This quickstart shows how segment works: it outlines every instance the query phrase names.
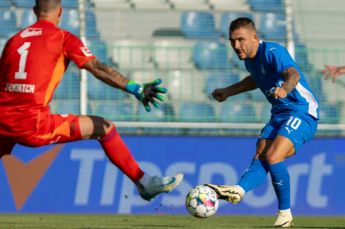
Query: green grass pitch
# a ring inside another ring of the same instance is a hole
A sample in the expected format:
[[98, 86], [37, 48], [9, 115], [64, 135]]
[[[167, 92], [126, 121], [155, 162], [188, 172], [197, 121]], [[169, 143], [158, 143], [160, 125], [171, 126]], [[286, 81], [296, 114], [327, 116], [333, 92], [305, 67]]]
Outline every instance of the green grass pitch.
[[[79, 214], [75, 215], [70, 214], [66, 215], [56, 214], [0, 214], [0, 228], [4, 228], [9, 229], [14, 228], [27, 229], [25, 228], [36, 229], [47, 229], [51, 228], [72, 229], [92, 229], [96, 228], [113, 229], [134, 229], [141, 228], [150, 229], [165, 228], [169, 229], [174, 228], [195, 228], [199, 229], [238, 228], [273, 228], [272, 226], [275, 216], [214, 216], [207, 219], [199, 219], [186, 215], [98, 215]], [[310, 228], [318, 229], [323, 228], [327, 229], [336, 228], [345, 228], [345, 216], [333, 217], [309, 217], [296, 216], [294, 220], [295, 228]]]

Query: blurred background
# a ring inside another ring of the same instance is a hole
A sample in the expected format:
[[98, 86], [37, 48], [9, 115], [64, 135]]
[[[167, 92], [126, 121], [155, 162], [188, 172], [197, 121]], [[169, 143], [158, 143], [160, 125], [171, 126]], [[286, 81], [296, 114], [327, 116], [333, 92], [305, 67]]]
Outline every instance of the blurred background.
[[[100, 60], [117, 68], [131, 79], [140, 82], [147, 82], [156, 78], [161, 78], [164, 86], [169, 89], [167, 100], [160, 108], [148, 114], [135, 99], [121, 91], [112, 89], [88, 75], [86, 82], [87, 89], [80, 92], [79, 73], [75, 66], [71, 66], [55, 95], [52, 107], [54, 112], [59, 112], [84, 113], [104, 116], [120, 123], [121, 132], [131, 134], [158, 134], [169, 134], [254, 135], [269, 118], [270, 108], [261, 92], [257, 90], [233, 97], [222, 103], [218, 103], [211, 98], [210, 94], [215, 88], [224, 87], [238, 81], [248, 74], [243, 64], [234, 54], [228, 41], [228, 29], [230, 21], [240, 16], [247, 16], [255, 21], [262, 40], [278, 42], [287, 47], [302, 70], [320, 102], [321, 121], [318, 136], [344, 135], [344, 125], [345, 77], [340, 77], [337, 84], [324, 80], [320, 72], [326, 64], [345, 65], [344, 19], [345, 2], [341, 0], [324, 1], [320, 0], [230, 0], [87, 0], [81, 1], [83, 11], [79, 11], [79, 2], [75, 0], [63, 1], [64, 11], [60, 26], [77, 35], [85, 35], [86, 44]], [[26, 27], [36, 20], [31, 8], [35, 1], [21, 0], [0, 0], [0, 50], [9, 36], [19, 29]], [[143, 122], [168, 122], [152, 128]], [[198, 126], [189, 124], [177, 125], [182, 122], [204, 123]], [[205, 127], [208, 131], [195, 131], [196, 127]], [[84, 100], [80, 101], [80, 93], [84, 94]], [[141, 122], [141, 124], [131, 124], [127, 122]], [[80, 30], [82, 22], [86, 29]], [[212, 126], [206, 123], [219, 123]]]
[[[345, 166], [343, 153], [345, 129], [345, 75], [338, 78], [336, 84], [325, 80], [321, 72], [326, 64], [345, 65], [345, 1], [340, 0], [127, 0], [62, 0], [64, 8], [61, 27], [81, 37], [94, 54], [103, 62], [116, 68], [131, 79], [143, 83], [160, 77], [169, 91], [166, 101], [148, 114], [134, 97], [105, 85], [90, 75], [79, 71], [74, 64], [70, 66], [55, 94], [51, 105], [53, 112], [98, 115], [113, 120], [134, 152], [146, 152], [136, 156], [140, 161], [152, 161], [143, 165], [155, 172], [166, 171], [170, 173], [177, 168], [187, 172], [186, 183], [181, 186], [179, 200], [170, 195], [170, 202], [163, 203], [169, 210], [171, 201], [178, 207], [178, 212], [184, 212], [184, 196], [192, 186], [205, 182], [233, 183], [248, 163], [255, 147], [255, 138], [264, 124], [269, 120], [271, 106], [259, 90], [253, 91], [232, 97], [222, 103], [217, 102], [209, 96], [215, 88], [227, 86], [247, 76], [244, 65], [234, 54], [228, 40], [228, 28], [231, 21], [240, 16], [250, 17], [255, 21], [261, 40], [274, 41], [286, 46], [305, 75], [320, 103], [320, 123], [317, 134], [318, 139], [307, 144], [303, 150], [309, 153], [300, 153], [296, 164], [289, 166], [295, 171], [292, 175], [293, 185], [297, 184], [298, 176], [302, 181], [293, 193], [293, 206], [297, 204], [297, 212], [303, 214], [344, 214], [343, 197], [334, 194], [345, 185], [343, 175]], [[62, 191], [54, 195], [62, 201], [52, 201], [50, 208], [37, 199], [15, 209], [9, 199], [1, 199], [2, 203], [9, 203], [1, 211], [17, 211], [23, 207], [23, 211], [74, 212], [112, 212], [115, 203], [119, 203], [117, 213], [137, 213], [156, 212], [140, 201], [140, 197], [128, 198], [130, 180], [120, 184], [117, 180], [103, 184], [103, 191], [88, 195], [100, 187], [101, 180], [93, 180], [90, 187], [77, 186], [91, 183], [80, 175], [90, 170], [108, 182], [117, 174], [108, 167], [106, 158], [97, 145], [76, 143], [64, 146], [66, 152], [50, 172], [57, 184], [61, 181], [66, 187], [59, 186]], [[17, 31], [35, 22], [35, 17], [32, 11], [34, 0], [0, 0], [0, 51], [8, 38]], [[229, 209], [223, 211], [246, 213], [275, 212], [273, 189], [269, 189], [265, 198], [261, 199], [260, 194], [250, 196], [241, 211]], [[76, 160], [82, 160], [77, 151], [80, 147], [96, 156], [93, 164], [81, 164], [76, 174]], [[57, 191], [54, 183], [43, 184], [39, 195], [48, 195]], [[120, 197], [122, 201], [114, 201], [114, 193], [122, 188], [121, 194], [126, 193], [126, 198]], [[229, 153], [245, 152], [242, 157], [224, 155], [224, 148]], [[69, 177], [69, 182], [64, 181], [57, 166], [64, 168], [62, 173]], [[16, 152], [18, 157], [28, 154], [20, 154], [27, 148], [19, 148]], [[101, 168], [96, 166], [99, 160], [104, 160]], [[328, 186], [326, 193], [321, 184]], [[7, 185], [0, 190], [8, 190]], [[212, 177], [211, 172], [219, 174]], [[95, 200], [101, 193], [102, 198]]]

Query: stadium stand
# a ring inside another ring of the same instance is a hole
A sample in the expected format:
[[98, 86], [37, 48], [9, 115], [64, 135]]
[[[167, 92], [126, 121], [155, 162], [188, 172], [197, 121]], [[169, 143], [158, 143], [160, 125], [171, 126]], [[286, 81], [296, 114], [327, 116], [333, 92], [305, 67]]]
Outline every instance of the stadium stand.
[[232, 1], [226, 0], [209, 0], [208, 2], [210, 6], [211, 9], [219, 11], [229, 11], [233, 12], [240, 11], [249, 11], [249, 6], [246, 1], [247, 0], [230, 0]]
[[21, 8], [30, 8], [30, 10], [33, 6], [33, 1], [23, 0], [16, 0], [15, 3], [16, 7]]
[[104, 9], [114, 8], [119, 10], [123, 10], [130, 9], [132, 7], [129, 1], [125, 0], [96, 0], [95, 3], [96, 8], [101, 9], [103, 8]]
[[187, 11], [188, 12], [183, 12], [181, 15], [181, 23], [180, 27], [182, 32], [185, 36], [187, 38], [193, 38], [197, 39], [208, 38], [206, 39], [214, 38], [218, 38], [219, 34], [216, 32], [214, 15], [211, 13], [207, 12], [203, 12]]
[[23, 8], [22, 14], [20, 22], [20, 27], [21, 29], [33, 24], [34, 24], [36, 20], [36, 16], [31, 8]]
[[255, 122], [256, 120], [256, 109], [252, 103], [246, 101], [242, 102], [235, 101], [227, 101], [221, 105], [219, 118], [221, 122], [238, 123], [242, 123]]
[[165, 0], [132, 0], [130, 1], [133, 8], [141, 10], [143, 9], [164, 10], [169, 9], [171, 6], [168, 4], [167, 4]]
[[72, 99], [76, 100], [80, 98], [80, 81], [79, 72], [74, 69], [70, 70], [68, 70], [63, 77], [60, 84], [59, 85], [55, 92], [54, 98], [59, 99]]
[[54, 103], [52, 105], [51, 109], [53, 113], [66, 114], [80, 114], [80, 101], [79, 99], [75, 100], [69, 99], [54, 99]]
[[229, 37], [229, 26], [231, 22], [232, 21], [237, 18], [240, 17], [247, 17], [253, 19], [254, 19], [254, 17], [252, 13], [248, 12], [225, 12], [221, 14], [220, 25], [220, 31], [221, 35], [228, 39]]
[[286, 26], [285, 15], [271, 12], [267, 12], [269, 13], [263, 13], [260, 15], [260, 19], [258, 24], [259, 30], [259, 31], [265, 39], [274, 40], [278, 42], [283, 42], [285, 45], [286, 41]]
[[138, 115], [139, 121], [152, 122], [159, 122], [174, 121], [175, 113], [172, 104], [168, 103], [163, 103], [165, 104], [162, 104], [157, 108], [150, 111], [152, 112], [148, 113], [143, 106], [139, 106], [138, 109]]
[[132, 103], [128, 100], [120, 101], [105, 100], [101, 100], [96, 102], [96, 101], [91, 105], [93, 110], [92, 114], [95, 115], [99, 116], [106, 117], [111, 120], [118, 121], [133, 121], [137, 119], [137, 116], [133, 107]]
[[0, 31], [0, 36], [9, 36], [13, 34], [17, 31], [17, 19], [14, 11], [13, 10], [1, 9], [0, 7], [0, 26], [1, 24]]
[[225, 72], [218, 71], [214, 72], [209, 72], [207, 76], [207, 79], [205, 85], [205, 93], [209, 96], [207, 97], [211, 97], [211, 93], [212, 93], [214, 89], [219, 88], [226, 87], [224, 86], [230, 85], [239, 81], [240, 80], [240, 76], [238, 74], [231, 72]]
[[284, 0], [246, 0], [254, 11], [275, 12], [280, 13], [285, 10], [284, 7]]
[[[79, 13], [77, 9], [72, 9], [74, 8], [68, 9], [68, 8], [64, 10], [61, 21], [61, 27], [71, 32], [76, 35], [80, 35], [80, 30]], [[98, 33], [97, 28], [96, 19], [94, 13], [92, 10], [87, 10], [85, 15], [86, 19], [86, 36], [88, 37], [95, 38], [99, 38], [99, 31]]]
[[0, 37], [0, 54], [1, 54], [6, 43], [8, 39], [6, 38], [8, 37]]
[[8, 0], [0, 0], [0, 8], [8, 8], [12, 7], [13, 4], [12, 1]]
[[91, 100], [110, 100], [108, 101], [117, 100], [124, 100], [129, 97], [126, 93], [120, 90], [117, 90], [108, 85], [105, 84], [96, 78], [89, 74], [88, 75], [87, 80], [89, 89], [91, 90], [88, 90], [88, 98]]
[[202, 69], [225, 69], [231, 67], [229, 66], [228, 53], [228, 49], [227, 45], [223, 42], [219, 41], [198, 41], [195, 45], [193, 51], [193, 59], [197, 68]]
[[167, 77], [162, 77], [166, 84], [169, 89], [168, 93], [168, 97], [173, 100], [180, 101], [186, 100], [199, 101], [205, 101], [206, 96], [203, 90], [206, 77], [202, 72], [193, 70], [189, 71], [176, 70], [168, 72]]
[[149, 41], [141, 40], [127, 39], [122, 40], [117, 40], [113, 42], [112, 57], [113, 61], [122, 69], [126, 69], [137, 70], [144, 69], [153, 68], [152, 59], [152, 50], [151, 45]]
[[[210, 0], [206, 1], [198, 0], [187, 1], [183, 0], [95, 0], [86, 2], [86, 25], [87, 45], [102, 62], [113, 64], [132, 79], [141, 82], [147, 82], [157, 78], [162, 78], [165, 86], [169, 87], [168, 102], [172, 108], [174, 121], [184, 121], [181, 117], [181, 104], [190, 101], [205, 103], [215, 103], [209, 95], [215, 88], [226, 86], [244, 77], [247, 73], [244, 65], [233, 52], [227, 40], [229, 23], [238, 16], [246, 16], [255, 20], [262, 39], [277, 41], [286, 46], [286, 20], [284, 0]], [[337, 85], [323, 79], [320, 70], [327, 64], [343, 65], [345, 61], [345, 46], [343, 41], [344, 33], [340, 31], [345, 21], [343, 16], [345, 5], [343, 1], [330, 0], [338, 4], [331, 4], [322, 0], [305, 0], [301, 1], [293, 1], [293, 31], [295, 46], [295, 58], [321, 103], [323, 123], [345, 123], [340, 117], [343, 113], [345, 80], [339, 78]], [[92, 77], [88, 77], [88, 96], [90, 108], [93, 114], [101, 114], [105, 112], [108, 116], [112, 100], [123, 100], [132, 106], [124, 111], [127, 115], [119, 120], [146, 120], [140, 118], [142, 110], [122, 92], [101, 84]], [[32, 10], [32, 2], [24, 0], [8, 1], [0, 0], [0, 51], [9, 36], [19, 29], [31, 24], [36, 20]], [[248, 102], [256, 105], [251, 108], [243, 108], [248, 119], [231, 121], [226, 118], [225, 108], [219, 104], [213, 105], [214, 114], [211, 122], [264, 122], [266, 116], [260, 113], [267, 110], [265, 99], [257, 89], [230, 99], [236, 106], [228, 108], [231, 114]], [[76, 87], [79, 77], [76, 72], [69, 71], [63, 79], [60, 87], [56, 91], [57, 107], [69, 100], [74, 104], [79, 102], [80, 87]], [[65, 8], [61, 24], [62, 27], [78, 35], [80, 27], [79, 21], [78, 0], [62, 1]], [[100, 108], [103, 103], [108, 104], [108, 113]], [[199, 111], [194, 114], [202, 113], [199, 108], [194, 108]], [[332, 17], [328, 17], [328, 13], [332, 13]], [[322, 18], [327, 17], [327, 21]]]
[[191, 10], [196, 11], [205, 10], [209, 10], [210, 8], [206, 1], [194, 0], [187, 0], [189, 1], [181, 0], [169, 0], [169, 4], [170, 3], [172, 8], [176, 10]]
[[153, 60], [158, 69], [190, 69], [194, 67], [194, 64], [192, 60], [192, 53], [193, 47], [195, 42], [190, 40], [182, 39], [155, 39], [153, 42]]
[[188, 101], [186, 100], [182, 102], [181, 103], [179, 107], [179, 120], [183, 121], [184, 122], [212, 122], [215, 120], [216, 116], [214, 108], [211, 104], [206, 103], [202, 102]]

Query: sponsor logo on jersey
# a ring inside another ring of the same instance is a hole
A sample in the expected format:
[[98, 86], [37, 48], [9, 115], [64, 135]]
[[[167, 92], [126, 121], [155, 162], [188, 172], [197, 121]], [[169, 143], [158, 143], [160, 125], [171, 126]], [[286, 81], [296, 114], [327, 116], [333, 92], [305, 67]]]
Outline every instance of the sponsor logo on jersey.
[[92, 52], [86, 47], [82, 47], [80, 48], [84, 55], [87, 57], [93, 56]]
[[42, 28], [28, 28], [24, 30], [20, 33], [20, 37], [25, 38], [33, 36], [38, 36], [42, 35]]

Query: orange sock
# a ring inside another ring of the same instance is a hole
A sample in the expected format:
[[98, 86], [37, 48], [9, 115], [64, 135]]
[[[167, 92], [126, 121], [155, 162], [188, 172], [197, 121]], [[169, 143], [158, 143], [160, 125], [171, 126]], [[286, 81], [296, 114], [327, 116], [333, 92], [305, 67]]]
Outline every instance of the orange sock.
[[112, 163], [116, 166], [135, 183], [139, 181], [143, 177], [144, 173], [140, 168], [138, 164], [132, 155], [127, 146], [124, 142], [114, 126], [107, 135], [102, 138], [99, 142], [100, 142], [106, 154]]

